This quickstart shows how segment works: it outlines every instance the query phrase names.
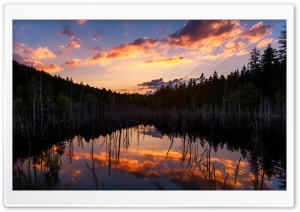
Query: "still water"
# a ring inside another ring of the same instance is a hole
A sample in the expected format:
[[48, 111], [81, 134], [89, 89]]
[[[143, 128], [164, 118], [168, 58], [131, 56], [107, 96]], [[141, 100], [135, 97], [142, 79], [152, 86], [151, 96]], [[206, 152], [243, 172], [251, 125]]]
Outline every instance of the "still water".
[[275, 190], [285, 189], [285, 167], [279, 159], [271, 158], [268, 165], [264, 156], [258, 151], [251, 149], [233, 148], [228, 146], [229, 142], [220, 142], [214, 143], [207, 137], [187, 135], [180, 135], [175, 133], [165, 134], [152, 125], [139, 125], [134, 127], [119, 129], [108, 135], [92, 139], [85, 139], [82, 135], [77, 135], [70, 139], [54, 144], [49, 148], [29, 157], [20, 157], [14, 161], [14, 189], [69, 190], [251, 190], [255, 189], [262, 190], [270, 189]]

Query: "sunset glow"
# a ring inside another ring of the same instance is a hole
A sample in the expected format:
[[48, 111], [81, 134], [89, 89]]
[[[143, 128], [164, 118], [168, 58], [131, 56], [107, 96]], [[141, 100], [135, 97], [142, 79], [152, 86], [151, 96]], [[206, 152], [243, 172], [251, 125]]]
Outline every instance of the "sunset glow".
[[39, 70], [43, 70], [53, 75], [59, 75], [63, 78], [69, 77], [76, 83], [88, 84], [95, 87], [110, 89], [117, 92], [140, 93], [152, 92], [158, 87], [150, 82], [158, 82], [165, 83], [169, 81], [199, 77], [203, 73], [208, 78], [215, 70], [220, 74], [226, 75], [248, 63], [251, 50], [256, 47], [262, 51], [270, 43], [274, 48], [278, 48], [278, 38], [287, 21], [279, 20], [168, 20], [147, 20], [143, 21], [135, 20], [45, 20], [38, 21], [28, 20], [18, 20], [13, 22], [13, 59], [22, 64], [34, 67]]

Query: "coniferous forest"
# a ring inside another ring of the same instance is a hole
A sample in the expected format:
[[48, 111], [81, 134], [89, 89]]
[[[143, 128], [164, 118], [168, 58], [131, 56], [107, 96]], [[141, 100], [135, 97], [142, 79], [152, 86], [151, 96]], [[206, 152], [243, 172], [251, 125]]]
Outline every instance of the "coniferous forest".
[[[179, 137], [185, 142], [186, 134], [189, 134], [191, 145], [200, 133], [206, 140], [212, 142], [209, 151], [225, 144], [231, 151], [242, 149], [242, 156], [246, 157], [249, 150], [252, 173], [257, 173], [253, 189], [264, 189], [263, 180], [265, 176], [270, 177], [280, 175], [281, 188], [285, 188], [285, 175], [278, 171], [271, 171], [270, 167], [274, 166], [275, 161], [280, 160], [281, 167], [285, 167], [285, 154], [278, 153], [280, 148], [284, 148], [280, 140], [285, 140], [285, 134], [277, 135], [278, 129], [285, 128], [286, 110], [286, 30], [283, 30], [279, 39], [279, 45], [278, 49], [273, 48], [270, 43], [262, 52], [256, 48], [252, 49], [248, 63], [239, 69], [233, 70], [226, 76], [218, 74], [216, 70], [211, 76], [206, 76], [202, 73], [198, 78], [193, 78], [181, 83], [170, 82], [163, 85], [152, 94], [125, 93], [121, 94], [113, 91], [108, 88], [96, 88], [83, 83], [74, 83], [71, 76], [64, 79], [57, 75], [53, 76], [43, 71], [13, 61], [13, 125], [14, 147], [14, 159], [34, 154], [50, 147], [58, 141], [67, 140], [82, 134], [86, 141], [103, 136], [112, 135], [116, 130], [120, 132], [117, 138], [121, 140], [122, 129], [143, 125], [154, 125], [162, 135], [167, 135], [172, 138]], [[200, 168], [203, 174], [207, 178], [210, 189], [217, 189], [216, 177], [212, 178], [215, 169], [206, 164], [206, 169]], [[274, 152], [267, 154], [261, 153], [259, 149], [262, 145], [261, 135], [272, 132], [270, 140], [264, 143], [264, 149], [273, 148]], [[242, 142], [247, 137], [257, 142], [254, 146], [250, 147], [248, 142]], [[240, 125], [250, 130], [237, 135]], [[186, 158], [188, 149], [184, 147], [182, 158]], [[264, 174], [258, 172], [260, 165]], [[155, 181], [155, 185], [161, 188], [159, 183]], [[234, 177], [237, 178], [238, 168]], [[216, 135], [223, 135], [222, 139]], [[224, 189], [228, 175], [224, 183]]]
[[14, 134], [26, 136], [31, 135], [40, 137], [52, 129], [64, 127], [79, 128], [94, 122], [103, 122], [108, 129], [116, 127], [124, 127], [133, 123], [140, 123], [152, 121], [170, 116], [174, 118], [178, 117], [183, 118], [190, 116], [204, 115], [209, 116], [241, 116], [254, 115], [261, 119], [270, 118], [285, 118], [286, 110], [286, 32], [282, 30], [279, 49], [275, 49], [269, 44], [266, 49], [262, 52], [255, 48], [252, 50], [249, 62], [240, 69], [234, 70], [228, 76], [220, 75], [215, 71], [212, 76], [206, 76], [202, 73], [199, 78], [195, 78], [183, 83], [162, 85], [153, 95], [131, 94], [122, 94], [114, 92], [106, 88], [99, 89], [88, 85], [74, 83], [71, 77], [64, 79], [59, 76], [53, 76], [43, 71], [39, 71], [32, 67], [25, 66], [13, 61], [13, 80]]

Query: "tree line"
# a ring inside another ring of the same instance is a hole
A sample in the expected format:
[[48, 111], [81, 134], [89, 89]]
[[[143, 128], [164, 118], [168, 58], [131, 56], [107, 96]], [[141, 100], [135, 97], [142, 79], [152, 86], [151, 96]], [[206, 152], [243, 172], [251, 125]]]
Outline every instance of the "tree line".
[[164, 85], [153, 95], [154, 102], [162, 108], [169, 108], [175, 106], [180, 109], [188, 107], [189, 111], [194, 108], [198, 110], [210, 107], [212, 112], [221, 111], [228, 113], [234, 108], [239, 107], [239, 109], [250, 111], [269, 110], [270, 114], [278, 114], [285, 115], [286, 93], [286, 31], [282, 31], [278, 41], [280, 45], [278, 50], [274, 49], [270, 43], [263, 52], [253, 47], [248, 64], [243, 66], [241, 70], [237, 70], [230, 72], [228, 76], [220, 75], [215, 71], [212, 76], [206, 78], [203, 73], [199, 78], [191, 79], [187, 82]]
[[104, 88], [100, 89], [87, 85], [75, 83], [69, 78], [64, 79], [59, 76], [53, 76], [43, 71], [39, 71], [32, 67], [26, 66], [13, 61], [13, 130], [16, 135], [28, 135], [42, 136], [46, 133], [64, 128], [73, 129], [89, 125], [102, 124], [107, 131], [119, 127], [152, 122], [161, 119], [187, 119], [193, 114], [200, 114], [209, 116], [218, 114], [239, 116], [244, 115], [255, 114], [261, 117], [285, 117], [286, 91], [286, 30], [283, 30], [279, 39], [279, 49], [274, 49], [270, 43], [262, 53], [256, 47], [252, 50], [248, 64], [243, 66], [241, 70], [235, 70], [226, 76], [220, 75], [215, 71], [212, 76], [205, 77], [203, 73], [198, 77], [182, 83], [163, 85], [153, 95], [131, 94], [121, 94]]

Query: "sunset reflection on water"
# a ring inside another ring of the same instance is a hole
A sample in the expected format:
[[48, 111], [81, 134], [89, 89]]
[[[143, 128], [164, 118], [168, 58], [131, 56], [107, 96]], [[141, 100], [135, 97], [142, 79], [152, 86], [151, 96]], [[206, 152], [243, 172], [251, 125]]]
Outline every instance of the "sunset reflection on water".
[[[184, 137], [169, 135], [163, 135], [153, 126], [141, 126], [118, 130], [107, 136], [101, 136], [96, 139], [85, 140], [82, 136], [76, 136], [72, 139], [67, 140], [60, 145], [53, 145], [51, 149], [43, 152], [39, 158], [33, 156], [29, 159], [18, 159], [14, 167], [15, 173], [18, 166], [25, 176], [30, 176], [31, 181], [41, 180], [41, 176], [45, 176], [45, 173], [52, 173], [49, 163], [54, 161], [59, 168], [57, 175], [57, 179], [51, 178], [51, 189], [58, 190], [91, 190], [96, 189], [103, 190], [154, 190], [158, 189], [165, 190], [208, 190], [212, 189], [223, 190], [250, 190], [254, 189], [255, 181], [263, 181], [263, 189], [277, 189], [277, 178], [268, 179], [258, 168], [256, 175], [251, 170], [251, 166], [247, 158], [242, 156], [240, 151], [229, 151], [225, 145], [216, 149], [211, 147], [209, 143], [198, 138], [191, 140], [188, 136]], [[42, 189], [49, 189], [45, 180], [40, 183]], [[207, 175], [207, 168], [209, 163], [211, 175]], [[44, 159], [47, 158], [48, 162]]]

